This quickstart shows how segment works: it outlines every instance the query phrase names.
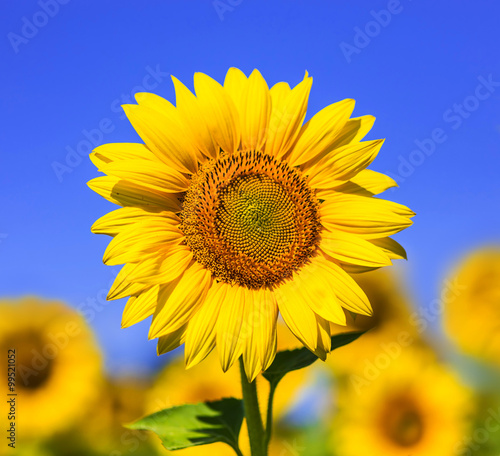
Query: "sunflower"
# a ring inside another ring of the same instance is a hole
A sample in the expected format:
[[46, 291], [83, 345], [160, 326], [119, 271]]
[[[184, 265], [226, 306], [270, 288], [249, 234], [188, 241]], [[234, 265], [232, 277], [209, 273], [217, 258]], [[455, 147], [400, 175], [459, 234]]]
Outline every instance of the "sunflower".
[[432, 353], [422, 350], [406, 349], [399, 359], [379, 375], [370, 385], [361, 392], [349, 386], [342, 388], [339, 392], [339, 411], [332, 423], [332, 446], [343, 456], [358, 456], [367, 452], [374, 456], [451, 456], [456, 454], [459, 443], [470, 430], [470, 418], [474, 410], [472, 394], [446, 367], [437, 363]]
[[464, 352], [500, 367], [500, 348], [500, 248], [476, 251], [465, 259], [453, 277], [445, 283], [442, 294], [442, 300], [444, 304], [444, 324], [447, 334], [458, 346]]
[[[188, 403], [195, 403], [219, 400], [226, 397], [232, 397], [241, 398], [242, 392], [239, 383], [240, 375], [239, 370], [235, 365], [223, 374], [221, 370], [217, 358], [210, 354], [203, 364], [195, 366], [187, 372], [181, 359], [174, 359], [158, 376], [146, 396], [146, 413], [153, 413], [163, 409]], [[306, 381], [303, 369], [289, 373], [281, 382], [280, 387], [276, 391], [274, 401], [274, 414], [279, 424], [289, 410], [292, 401], [300, 392]], [[234, 456], [234, 450], [223, 442], [175, 451], [181, 456], [199, 456], [215, 454], [222, 456]], [[277, 328], [279, 341], [278, 350], [297, 348], [296, 340], [285, 327], [284, 323], [278, 323]], [[269, 393], [269, 383], [259, 375], [256, 382], [260, 400], [265, 401]], [[244, 454], [250, 454], [247, 429], [244, 422], [240, 435], [239, 444]], [[270, 454], [280, 454], [274, 450], [280, 445], [279, 437], [273, 436], [270, 445]], [[164, 449], [158, 442], [158, 448]]]
[[276, 352], [276, 321], [279, 312], [294, 335], [322, 360], [330, 350], [330, 322], [342, 325], [346, 322], [344, 309], [369, 316], [372, 310], [364, 293], [348, 273], [378, 268], [404, 256], [404, 250], [389, 236], [409, 226], [414, 213], [404, 206], [373, 197], [396, 183], [386, 176], [366, 169], [378, 152], [384, 140], [361, 141], [375, 120], [370, 116], [349, 119], [355, 104], [350, 98], [324, 108], [303, 125], [313, 78], [307, 75], [293, 90], [283, 81], [269, 88], [257, 69], [248, 77], [233, 67], [228, 72], [223, 86], [203, 73], [194, 74], [195, 95], [174, 77], [177, 105], [151, 93], [136, 94], [137, 105], [123, 105], [126, 115], [145, 144], [123, 143], [102, 145], [93, 151], [90, 159], [106, 175], [89, 181], [89, 187], [121, 208], [104, 216], [93, 225], [93, 232], [114, 236], [104, 254], [105, 265], [125, 264], [108, 295], [109, 300], [130, 296], [124, 311], [123, 326], [129, 326], [153, 314], [149, 337], [158, 339], [158, 353], [164, 353], [184, 343], [187, 367], [196, 365], [217, 345], [222, 369], [226, 370], [242, 355], [249, 380], [270, 365]]
[[[19, 438], [44, 438], [68, 428], [92, 408], [95, 404], [102, 381], [101, 356], [90, 329], [83, 318], [79, 314], [62, 303], [56, 302], [44, 302], [35, 298], [28, 298], [18, 301], [0, 301], [0, 346], [3, 354], [15, 349], [16, 382], [15, 387]], [[2, 363], [0, 376], [4, 391], [7, 391], [7, 365]]]

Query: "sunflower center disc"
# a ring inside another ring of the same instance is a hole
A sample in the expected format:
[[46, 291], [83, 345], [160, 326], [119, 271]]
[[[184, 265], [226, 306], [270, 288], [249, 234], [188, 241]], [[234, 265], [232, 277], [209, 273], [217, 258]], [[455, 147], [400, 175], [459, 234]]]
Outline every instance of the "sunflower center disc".
[[185, 198], [181, 215], [182, 229], [195, 259], [210, 270], [216, 279], [232, 284], [236, 283], [251, 288], [271, 287], [289, 277], [315, 253], [321, 226], [317, 211], [318, 203], [313, 192], [298, 171], [291, 168], [285, 163], [274, 159], [266, 154], [251, 151], [224, 156], [207, 164], [194, 176]]
[[296, 241], [297, 235], [293, 218], [294, 210], [294, 203], [281, 185], [264, 175], [247, 175], [236, 178], [219, 193], [219, 206], [216, 212], [216, 228], [220, 235], [233, 250], [246, 254], [256, 260], [265, 261], [276, 261], [285, 254]]
[[383, 419], [383, 425], [387, 435], [391, 441], [402, 447], [409, 447], [418, 443], [421, 439], [424, 431], [422, 419], [414, 404], [408, 403], [404, 400], [391, 401]]
[[[35, 363], [35, 356], [43, 350], [47, 346], [47, 342], [42, 339], [39, 334], [32, 332], [28, 332], [19, 335], [9, 341], [8, 346], [17, 347], [22, 347], [19, 351], [17, 362], [18, 366], [34, 367]], [[38, 363], [34, 370], [29, 368], [27, 371], [28, 375], [20, 375], [20, 381], [17, 385], [21, 389], [34, 391], [44, 386], [50, 379], [54, 365], [54, 358], [44, 356], [43, 363]]]

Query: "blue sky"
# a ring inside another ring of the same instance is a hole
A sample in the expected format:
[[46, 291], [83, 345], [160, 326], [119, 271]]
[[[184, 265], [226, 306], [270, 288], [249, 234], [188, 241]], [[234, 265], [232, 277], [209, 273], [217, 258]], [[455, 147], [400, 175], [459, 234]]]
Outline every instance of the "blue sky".
[[25, 0], [4, 5], [0, 17], [1, 107], [4, 114], [0, 136], [0, 201], [3, 216], [0, 220], [0, 295], [13, 297], [28, 294], [63, 300], [84, 311], [106, 349], [109, 367], [114, 370], [146, 369], [164, 361], [156, 359], [154, 343], [146, 341], [147, 323], [121, 331], [120, 316], [125, 300], [103, 303], [102, 297], [119, 268], [105, 267], [100, 259], [109, 239], [89, 233], [92, 222], [113, 206], [89, 190], [85, 183], [98, 174], [86, 156], [91, 147], [101, 143], [139, 140], [118, 106], [131, 101], [134, 91], [152, 91], [174, 101], [170, 73], [191, 86], [194, 71], [202, 71], [222, 82], [228, 68], [235, 65], [247, 73], [257, 67], [270, 84], [284, 80], [296, 85], [307, 69], [314, 79], [307, 116], [342, 98], [356, 98], [355, 115], [372, 114], [378, 118], [369, 138], [388, 138], [372, 168], [393, 175], [401, 186], [386, 197], [408, 205], [418, 213], [414, 226], [397, 237], [408, 250], [409, 262], [402, 266], [417, 305], [424, 306], [439, 295], [440, 284], [451, 266], [472, 248], [500, 242], [499, 179], [500, 101], [499, 4], [492, 1], [438, 3], [427, 0], [386, 0], [349, 2], [234, 0], [121, 2], [115, 1]]

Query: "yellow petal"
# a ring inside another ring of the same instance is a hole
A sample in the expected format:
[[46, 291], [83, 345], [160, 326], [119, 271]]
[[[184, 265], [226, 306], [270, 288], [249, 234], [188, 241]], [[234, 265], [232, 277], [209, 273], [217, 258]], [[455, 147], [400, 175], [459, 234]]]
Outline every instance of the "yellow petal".
[[327, 354], [331, 352], [331, 323], [318, 315], [316, 316], [318, 327], [318, 339], [316, 353], [319, 358], [324, 361], [326, 360]]
[[372, 308], [366, 295], [363, 291], [350, 275], [346, 273], [343, 269], [334, 262], [327, 259], [321, 256], [317, 256], [319, 269], [323, 271], [323, 281], [330, 283], [334, 287], [336, 295], [341, 305], [346, 309], [359, 314], [368, 315], [372, 315]]
[[172, 168], [170, 168], [163, 164], [150, 161], [138, 160], [124, 160], [116, 162], [112, 162], [101, 167], [101, 171], [108, 175], [117, 177], [151, 189], [169, 193], [185, 192], [189, 186], [189, 181], [184, 175]]
[[192, 174], [197, 171], [197, 162], [194, 147], [190, 140], [183, 133], [184, 129], [177, 115], [170, 117], [164, 116], [157, 111], [149, 107], [136, 105], [123, 105], [123, 108], [129, 120], [137, 132], [157, 158], [170, 167], [172, 167], [181, 172]]
[[126, 263], [134, 263], [142, 260], [145, 254], [149, 251], [161, 248], [166, 244], [176, 244], [180, 242], [184, 239], [183, 233], [174, 225], [169, 223], [165, 219], [160, 221], [148, 220], [135, 225], [132, 227], [121, 232], [111, 240], [106, 249], [103, 258], [103, 262], [108, 265], [116, 265]]
[[[277, 85], [271, 89], [272, 107], [265, 150], [266, 153], [280, 159], [287, 153], [294, 143], [299, 133], [306, 114], [309, 94], [312, 84], [312, 78], [307, 77], [286, 95], [286, 86], [281, 86]], [[276, 86], [280, 88], [273, 90]]]
[[224, 301], [221, 306], [219, 316], [216, 325], [216, 344], [218, 348], [219, 356], [223, 371], [227, 371], [231, 366], [241, 355], [245, 344], [245, 340], [240, 334], [245, 314], [245, 299], [244, 288], [236, 285], [231, 287], [227, 288], [226, 296]]
[[130, 275], [130, 280], [143, 283], [156, 284], [162, 284], [170, 282], [174, 280], [185, 271], [193, 257], [191, 250], [186, 245], [173, 245], [170, 249], [166, 250], [160, 255], [151, 255], [149, 258], [142, 260]]
[[345, 315], [339, 302], [336, 297], [336, 289], [335, 284], [331, 282], [329, 275], [322, 263], [317, 263], [322, 257], [314, 257], [309, 263], [301, 268], [294, 280], [296, 287], [296, 292], [305, 303], [306, 301], [314, 313], [329, 321], [334, 322], [341, 325], [345, 325]]
[[159, 286], [154, 286], [147, 290], [144, 291], [138, 295], [129, 298], [123, 312], [121, 326], [124, 328], [129, 327], [145, 319], [153, 314], [156, 306], [159, 290]]
[[156, 208], [174, 212], [180, 212], [181, 205], [177, 195], [162, 192], [111, 176], [102, 176], [93, 179], [87, 184], [91, 189], [106, 199], [116, 204], [123, 206], [132, 206], [139, 207]]
[[246, 309], [245, 319], [241, 331], [242, 337], [245, 337], [246, 342], [243, 352], [243, 359], [246, 373], [249, 382], [253, 381], [260, 372], [268, 367], [274, 358], [275, 354], [275, 350], [276, 326], [278, 310], [274, 295], [268, 290], [263, 289], [259, 290], [245, 290]]
[[355, 101], [351, 99], [346, 99], [326, 107], [311, 118], [302, 128], [298, 139], [290, 154], [288, 161], [292, 166], [298, 166], [314, 158], [319, 154], [323, 154], [331, 149], [332, 144], [343, 128], [348, 120], [354, 108]]
[[319, 153], [313, 158], [302, 166], [305, 169], [313, 166], [330, 154], [335, 152], [335, 150], [341, 147], [361, 141], [373, 126], [375, 119], [372, 115], [362, 116], [363, 117], [349, 119], [341, 130], [331, 143], [328, 149], [323, 152]]
[[159, 337], [157, 347], [157, 354], [160, 355], [171, 351], [177, 348], [183, 344], [185, 339], [186, 333], [187, 325], [185, 325], [172, 332]]
[[239, 121], [237, 111], [231, 98], [219, 83], [203, 73], [195, 73], [194, 78], [194, 85], [200, 111], [206, 122], [211, 135], [217, 146], [227, 153], [231, 154], [237, 151], [240, 142]]
[[387, 237], [385, 238], [376, 239], [372, 239], [368, 242], [374, 243], [373, 244], [380, 248], [392, 259], [407, 259], [407, 255], [405, 249], [396, 241], [391, 238]]
[[391, 263], [389, 256], [383, 250], [372, 243], [355, 235], [337, 230], [332, 232], [325, 229], [321, 235], [322, 238], [320, 246], [321, 250], [333, 258], [340, 261], [347, 263], [377, 268], [390, 265]]
[[211, 287], [203, 304], [197, 312], [189, 322], [186, 335], [185, 348], [185, 357], [186, 367], [189, 368], [199, 363], [211, 352], [215, 345], [216, 329], [216, 324], [220, 309], [225, 298], [227, 290], [230, 287], [227, 284], [214, 282]]
[[170, 119], [176, 117], [177, 115], [175, 106], [169, 101], [162, 97], [158, 95], [153, 93], [143, 92], [139, 92], [135, 94], [135, 99], [138, 105], [150, 108], [156, 111], [163, 116]]
[[288, 281], [274, 291], [280, 312], [286, 324], [293, 334], [312, 352], [316, 352], [318, 337], [318, 326], [315, 314], [302, 294], [297, 293], [299, 288], [294, 281]]
[[[271, 345], [264, 359], [263, 360], [263, 365], [262, 370], [264, 371], [268, 369], [270, 367], [274, 360], [277, 352], [278, 340], [278, 329], [277, 329], [271, 340]], [[276, 300], [274, 293], [273, 294], [273, 298]], [[278, 323], [276, 327], [276, 328], [278, 328]], [[279, 310], [278, 312], [278, 317], [279, 315]], [[277, 303], [276, 301], [276, 305], [277, 307]]]
[[372, 271], [379, 269], [380, 268], [364, 266], [350, 264], [348, 263], [339, 262], [339, 265], [349, 274], [357, 274], [364, 273]]
[[218, 147], [214, 142], [210, 133], [207, 123], [202, 114], [198, 105], [198, 101], [193, 93], [183, 84], [179, 80], [172, 76], [176, 95], [176, 103], [179, 114], [181, 118], [189, 127], [193, 142], [201, 153], [208, 158], [217, 158], [218, 154]]
[[372, 197], [367, 197], [352, 195], [339, 194], [339, 196], [330, 199], [323, 202], [320, 207], [320, 216], [322, 225], [329, 230], [333, 232], [336, 230], [344, 231], [356, 234], [366, 239], [374, 239], [391, 235], [413, 224], [409, 218], [415, 214], [406, 207], [402, 205], [388, 201]]
[[90, 156], [91, 160], [97, 168], [101, 171], [101, 166], [111, 162], [125, 160], [141, 160], [158, 162], [158, 160], [155, 156], [144, 144], [134, 143], [110, 143], [101, 145], [94, 149]]
[[137, 264], [125, 264], [122, 268], [116, 277], [114, 282], [107, 296], [107, 300], [111, 300], [120, 299], [124, 297], [129, 296], [137, 295], [152, 286], [148, 284], [136, 283], [128, 281], [129, 274], [133, 271]]
[[108, 213], [94, 222], [91, 228], [91, 231], [96, 234], [105, 234], [114, 236], [135, 224], [149, 220], [158, 221], [163, 220], [167, 223], [177, 226], [180, 224], [180, 220], [174, 213], [165, 211], [151, 211], [144, 208], [128, 207], [124, 207]]
[[242, 150], [262, 150], [267, 137], [268, 124], [271, 112], [271, 99], [268, 86], [266, 82], [258, 70], [254, 70], [248, 79], [243, 96], [242, 108], [240, 112]]
[[226, 92], [230, 95], [240, 116], [243, 112], [244, 102], [244, 94], [247, 88], [247, 84], [248, 80], [244, 73], [240, 70], [236, 68], [232, 67], [228, 71], [225, 78], [224, 84], [224, 88]]
[[286, 98], [290, 93], [291, 89], [288, 83], [284, 82], [279, 82], [274, 85], [270, 90], [272, 101], [272, 112], [279, 112], [279, 108], [283, 108], [283, 103]]
[[332, 145], [332, 150], [346, 145], [350, 143], [361, 141], [371, 129], [375, 121], [375, 117], [370, 115], [366, 115], [361, 117], [349, 119], [346, 123], [336, 139]]
[[264, 311], [262, 316], [263, 320], [273, 324], [273, 329], [263, 326], [259, 333], [261, 342], [260, 344], [261, 350], [260, 354], [262, 361], [262, 370], [266, 370], [273, 362], [276, 354], [277, 342], [277, 321], [279, 312], [275, 294], [267, 289], [265, 289], [259, 294], [260, 300], [263, 304]]
[[379, 194], [392, 187], [397, 187], [397, 183], [393, 179], [386, 175], [369, 169], [362, 170], [348, 181], [335, 188], [321, 189], [316, 192], [318, 199], [327, 199], [333, 197], [340, 192], [341, 193], [346, 193], [355, 194], [363, 196], [371, 196]]
[[385, 140], [376, 140], [351, 144], [337, 149], [319, 162], [313, 167], [305, 171], [309, 176], [308, 182], [311, 187], [316, 188], [330, 188], [338, 186], [342, 182], [354, 178], [358, 173], [366, 168], [374, 159], [377, 155], [384, 141]]
[[[386, 175], [372, 170], [364, 169], [366, 170], [361, 171], [349, 181], [352, 183], [364, 188], [369, 192], [375, 195], [381, 193], [390, 188], [399, 186], [393, 179]], [[347, 193], [344, 189], [343, 191]]]
[[268, 129], [271, 130], [276, 130], [281, 120], [282, 115], [284, 108], [284, 100], [289, 96], [291, 89], [287, 82], [279, 82], [273, 86], [270, 90], [271, 102], [271, 112]]
[[211, 273], [198, 263], [194, 262], [190, 266], [181, 277], [160, 288], [157, 307], [150, 327], [149, 338], [155, 338], [173, 332], [188, 322], [202, 304], [205, 297], [211, 284]]

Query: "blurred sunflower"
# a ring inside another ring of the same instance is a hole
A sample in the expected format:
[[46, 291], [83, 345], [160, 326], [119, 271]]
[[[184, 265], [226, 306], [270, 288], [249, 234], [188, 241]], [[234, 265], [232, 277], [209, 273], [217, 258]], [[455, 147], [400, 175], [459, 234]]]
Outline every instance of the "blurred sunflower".
[[[397, 356], [400, 351], [409, 344], [420, 343], [419, 335], [415, 326], [411, 325], [411, 307], [409, 299], [400, 284], [403, 280], [391, 271], [382, 270], [356, 275], [356, 280], [367, 296], [373, 308], [373, 316], [355, 315], [347, 315], [347, 327], [332, 326], [332, 333], [339, 333], [348, 331], [369, 331], [354, 343], [347, 345], [336, 350], [335, 355], [329, 358], [327, 363], [336, 374], [349, 374], [366, 368], [363, 360], [373, 362], [380, 353], [387, 352], [392, 356]], [[354, 358], [357, 362], [353, 363]]]
[[137, 105], [123, 105], [126, 115], [145, 144], [109, 144], [98, 147], [90, 156], [93, 162], [106, 176], [89, 181], [90, 188], [122, 208], [105, 215], [93, 225], [93, 232], [114, 236], [103, 257], [108, 265], [125, 264], [107, 298], [131, 297], [124, 311], [124, 327], [153, 315], [149, 338], [159, 338], [158, 350], [161, 354], [184, 343], [187, 366], [199, 363], [217, 344], [222, 367], [225, 371], [242, 355], [249, 381], [271, 364], [276, 352], [276, 323], [278, 310], [295, 336], [322, 360], [330, 350], [330, 323], [346, 324], [344, 309], [369, 316], [371, 307], [364, 293], [348, 273], [382, 267], [405, 255], [401, 246], [388, 237], [409, 226], [414, 213], [404, 206], [373, 197], [396, 183], [385, 175], [365, 169], [376, 156], [384, 140], [360, 142], [375, 121], [371, 116], [349, 119], [355, 104], [350, 98], [326, 107], [303, 125], [313, 78], [307, 76], [293, 90], [283, 81], [269, 88], [257, 69], [247, 78], [239, 69], [229, 69], [223, 86], [203, 73], [194, 74], [195, 95], [174, 77], [177, 107], [159, 96], [146, 93], [136, 95]]
[[[147, 394], [145, 402], [148, 415], [166, 408], [185, 404], [219, 400], [226, 397], [232, 397], [241, 398], [242, 394], [239, 382], [239, 369], [235, 367], [230, 368], [226, 373], [222, 372], [217, 359], [213, 356], [208, 356], [203, 364], [195, 366], [187, 372], [182, 359], [175, 359], [159, 374], [154, 384]], [[278, 428], [280, 422], [284, 417], [306, 381], [304, 370], [298, 370], [288, 374], [281, 382], [275, 394], [273, 408]], [[174, 452], [180, 456], [199, 456], [216, 454], [222, 456], [234, 456], [234, 450], [223, 442], [207, 445], [194, 447]], [[282, 324], [278, 323], [277, 327], [279, 344], [278, 350], [298, 348], [298, 342]], [[257, 388], [260, 401], [266, 401], [269, 393], [269, 383], [259, 375], [257, 379]], [[247, 430], [244, 421], [239, 440], [240, 446], [244, 454], [250, 454]], [[275, 434], [270, 442], [269, 455], [278, 454], [277, 449], [280, 445], [279, 436]], [[165, 451], [157, 439], [159, 449]]]
[[471, 392], [459, 382], [453, 373], [437, 363], [432, 353], [420, 350], [406, 349], [400, 357], [386, 369], [368, 386], [361, 391], [352, 385], [342, 388], [339, 392], [339, 411], [332, 425], [332, 446], [343, 456], [358, 456], [366, 453], [367, 448], [371, 456], [450, 456], [456, 454], [458, 444], [470, 430], [470, 420], [473, 410], [473, 404]]
[[[11, 349], [16, 350], [16, 385], [19, 438], [42, 438], [68, 428], [94, 406], [102, 382], [101, 356], [91, 331], [84, 319], [75, 311], [60, 302], [45, 302], [35, 298], [28, 298], [18, 301], [0, 300], [0, 346], [3, 353]], [[7, 367], [4, 362], [0, 368], [0, 376], [3, 390], [7, 391]]]
[[445, 305], [444, 316], [444, 324], [447, 334], [458, 346], [463, 352], [494, 364], [500, 367], [500, 248], [476, 251], [464, 260], [451, 280], [447, 281], [442, 294], [442, 299]]

